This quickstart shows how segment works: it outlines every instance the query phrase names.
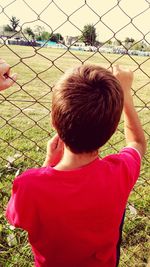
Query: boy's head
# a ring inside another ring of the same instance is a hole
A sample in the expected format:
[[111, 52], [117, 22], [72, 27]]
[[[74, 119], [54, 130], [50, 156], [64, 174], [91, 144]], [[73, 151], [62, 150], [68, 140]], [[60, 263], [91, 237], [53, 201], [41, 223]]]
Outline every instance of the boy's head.
[[52, 104], [52, 122], [60, 137], [73, 153], [85, 153], [92, 152], [98, 149], [106, 143], [115, 131], [118, 125], [122, 111], [123, 105], [123, 92], [119, 83], [110, 71], [95, 65], [82, 65], [63, 75], [62, 77], [56, 85], [54, 89]]

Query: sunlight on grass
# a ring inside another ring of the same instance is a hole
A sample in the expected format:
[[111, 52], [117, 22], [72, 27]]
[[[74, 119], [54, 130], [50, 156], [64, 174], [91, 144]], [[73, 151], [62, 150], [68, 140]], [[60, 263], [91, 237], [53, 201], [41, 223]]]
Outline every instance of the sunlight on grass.
[[[68, 51], [59, 49], [45, 48], [37, 48], [18, 46], [0, 47], [0, 57], [2, 57], [12, 66], [12, 71], [18, 73], [18, 80], [16, 85], [12, 88], [0, 94], [0, 162], [0, 262], [0, 266], [10, 267], [15, 266], [33, 266], [33, 261], [29, 245], [28, 244], [26, 234], [18, 229], [12, 229], [3, 216], [6, 204], [10, 196], [11, 185], [15, 175], [30, 167], [41, 166], [44, 159], [46, 144], [53, 131], [50, 125], [50, 113], [52, 89], [57, 80], [65, 70], [78, 64], [87, 63], [99, 64], [104, 67], [108, 68], [114, 63], [129, 67], [134, 71], [135, 77], [133, 87], [134, 101], [142, 123], [147, 139], [149, 139], [149, 90], [150, 76], [149, 59], [142, 57], [122, 55], [103, 54], [90, 52]], [[149, 200], [148, 170], [150, 157], [147, 150], [142, 166], [141, 175], [130, 197], [128, 206], [127, 207], [122, 246], [121, 261], [120, 266], [139, 267], [145, 267], [148, 259], [148, 238], [149, 240], [148, 229]], [[123, 122], [121, 120], [118, 130], [108, 143], [102, 148], [100, 154], [102, 157], [110, 153], [115, 153], [121, 149], [125, 144], [123, 129]]]

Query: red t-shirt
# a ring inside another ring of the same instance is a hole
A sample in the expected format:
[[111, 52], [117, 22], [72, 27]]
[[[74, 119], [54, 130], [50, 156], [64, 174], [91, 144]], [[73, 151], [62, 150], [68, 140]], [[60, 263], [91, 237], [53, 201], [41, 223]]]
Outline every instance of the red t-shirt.
[[7, 208], [6, 215], [10, 223], [27, 231], [34, 255], [36, 267], [116, 267], [116, 249], [119, 237], [119, 229], [129, 194], [133, 187], [139, 175], [140, 167], [140, 157], [137, 151], [131, 148], [124, 148], [120, 153], [108, 156], [102, 159], [98, 158], [88, 165], [81, 168], [69, 171], [60, 171], [56, 170], [51, 167], [45, 167], [28, 170], [14, 180], [12, 195]]

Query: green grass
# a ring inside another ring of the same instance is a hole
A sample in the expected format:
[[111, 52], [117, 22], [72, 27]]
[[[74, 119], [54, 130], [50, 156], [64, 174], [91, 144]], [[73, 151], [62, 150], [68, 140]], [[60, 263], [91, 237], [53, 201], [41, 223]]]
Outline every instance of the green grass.
[[[98, 54], [100, 53], [70, 51], [54, 49], [50, 48], [34, 49], [30, 47], [12, 46], [2, 46], [0, 49], [0, 58], [6, 59], [12, 67], [12, 71], [18, 73], [18, 84], [12, 88], [0, 94], [0, 187], [0, 266], [12, 267], [33, 266], [33, 261], [29, 245], [25, 233], [17, 229], [12, 229], [5, 219], [4, 212], [7, 203], [10, 196], [11, 186], [13, 180], [16, 173], [21, 172], [27, 168], [35, 166], [41, 166], [44, 159], [46, 143], [52, 133], [50, 122], [49, 112], [51, 104], [51, 91], [56, 81], [65, 70], [78, 64], [85, 63], [92, 63], [99, 64], [104, 67], [109, 68], [112, 63], [119, 64], [129, 67], [135, 72], [135, 78], [133, 86], [134, 101], [140, 116], [147, 139], [149, 138], [149, 111], [148, 94], [150, 78], [149, 58], [136, 56], [132, 57], [126, 55]], [[149, 235], [148, 230], [149, 200], [148, 170], [150, 158], [148, 152], [143, 161], [140, 177], [130, 197], [125, 220], [120, 266], [139, 267], [143, 267], [147, 265], [149, 251], [148, 244]], [[101, 151], [101, 156], [118, 151], [124, 144], [123, 124], [121, 120], [118, 130], [108, 143], [104, 147]], [[14, 162], [10, 163], [11, 159]], [[131, 207], [134, 207], [134, 211]]]

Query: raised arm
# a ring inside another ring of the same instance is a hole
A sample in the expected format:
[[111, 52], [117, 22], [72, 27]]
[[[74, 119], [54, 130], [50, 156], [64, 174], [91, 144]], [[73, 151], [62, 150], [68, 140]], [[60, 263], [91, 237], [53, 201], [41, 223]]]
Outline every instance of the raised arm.
[[139, 152], [142, 158], [143, 157], [146, 151], [146, 142], [143, 129], [142, 128], [139, 118], [134, 106], [133, 99], [131, 92], [131, 88], [133, 80], [133, 73], [131, 70], [127, 69], [126, 70], [118, 66], [114, 66], [116, 67], [113, 67], [113, 72], [114, 76], [118, 79], [122, 87], [124, 94], [124, 109], [123, 107], [124, 115], [124, 129], [126, 142], [127, 146], [133, 147], [134, 148], [139, 151]]
[[5, 60], [1, 59], [0, 60], [0, 91], [3, 90], [7, 89], [8, 88], [14, 84], [14, 83], [17, 79], [17, 74], [10, 75], [10, 65], [5, 62]]

